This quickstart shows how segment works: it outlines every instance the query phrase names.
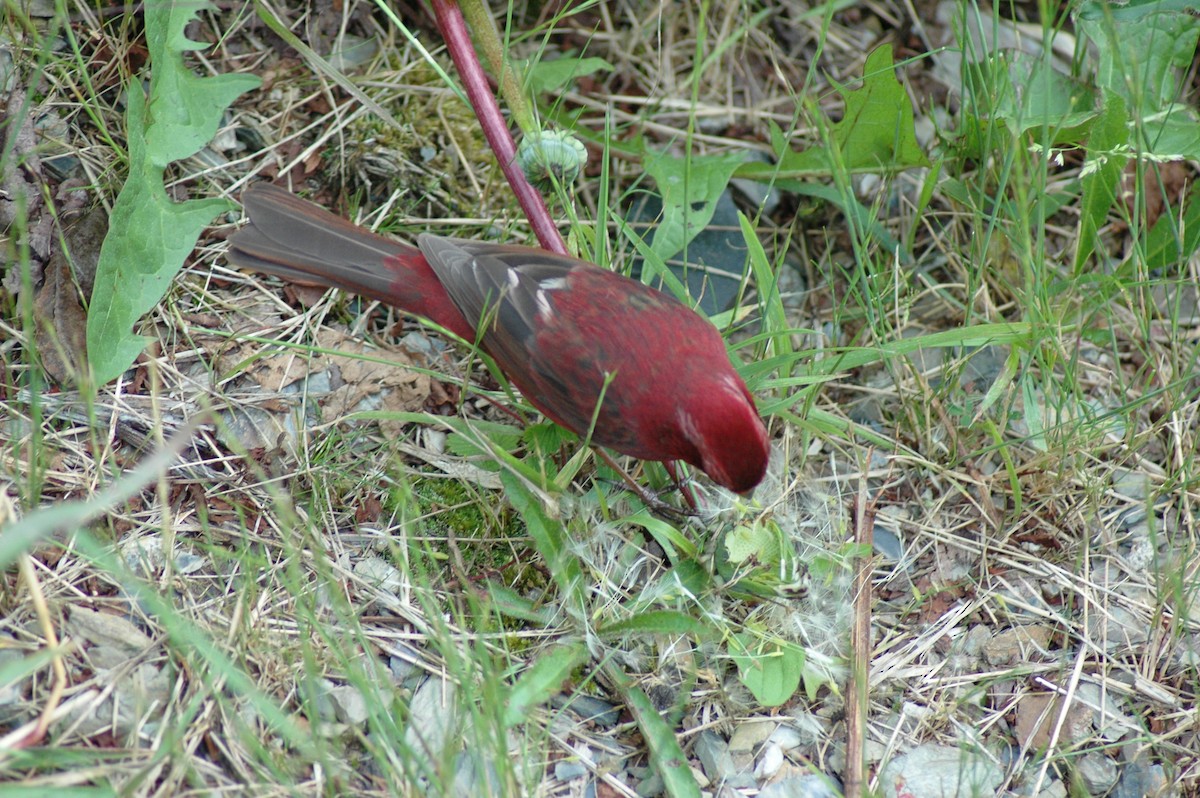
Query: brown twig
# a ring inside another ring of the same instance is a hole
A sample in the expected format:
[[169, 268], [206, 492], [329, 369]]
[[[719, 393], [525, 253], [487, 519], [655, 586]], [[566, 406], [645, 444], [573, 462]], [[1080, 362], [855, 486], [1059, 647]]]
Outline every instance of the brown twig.
[[[855, 508], [855, 544], [862, 551], [856, 559], [856, 569], [854, 583], [854, 624], [851, 631], [851, 656], [852, 660], [851, 683], [847, 694], [846, 715], [847, 720], [846, 767], [844, 778], [846, 798], [859, 798], [863, 793], [865, 784], [864, 761], [864, 733], [869, 691], [869, 667], [871, 660], [871, 607], [870, 576], [873, 559], [870, 553], [873, 546], [873, 529], [876, 505], [868, 500], [868, 481], [865, 473], [861, 475]], [[870, 451], [864, 461], [870, 462]]]
[[632, 491], [645, 504], [648, 509], [661, 515], [674, 522], [681, 523], [686, 520], [689, 514], [664, 502], [652, 493], [640, 485], [604, 450], [598, 447], [593, 447], [594, 451], [606, 464], [620, 475], [623, 480]]
[[695, 496], [690, 484], [688, 484], [680, 477], [678, 465], [675, 461], [665, 461], [664, 465], [670, 477], [678, 487], [681, 494], [691, 510], [697, 511], [697, 504]]
[[44, 738], [64, 693], [68, 679], [64, 663], [64, 657], [47, 604], [30, 555], [22, 554], [19, 560], [19, 569], [39, 621], [42, 634], [52, 653], [51, 663], [54, 676], [50, 694], [47, 699], [34, 728], [22, 739], [15, 744], [14, 748], [22, 749], [31, 747], [41, 742]]
[[560, 254], [568, 254], [565, 243], [550, 215], [542, 196], [528, 181], [516, 162], [516, 146], [476, 54], [460, 8], [455, 0], [430, 0], [436, 19], [470, 102], [479, 120], [484, 133], [542, 248]]

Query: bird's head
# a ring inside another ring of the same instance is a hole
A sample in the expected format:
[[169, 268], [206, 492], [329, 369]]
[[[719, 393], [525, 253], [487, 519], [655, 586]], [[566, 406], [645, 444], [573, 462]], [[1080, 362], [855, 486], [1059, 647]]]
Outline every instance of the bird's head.
[[704, 389], [689, 393], [689, 401], [677, 408], [678, 421], [684, 437], [696, 451], [697, 459], [686, 458], [720, 485], [738, 493], [747, 493], [757, 486], [765, 474], [769, 457], [770, 446], [766, 428], [755, 407], [753, 397], [733, 371], [726, 374], [711, 374]]

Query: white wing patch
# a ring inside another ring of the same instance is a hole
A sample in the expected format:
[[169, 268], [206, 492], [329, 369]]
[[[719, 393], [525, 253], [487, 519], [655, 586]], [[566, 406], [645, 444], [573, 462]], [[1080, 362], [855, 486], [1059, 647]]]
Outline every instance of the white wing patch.
[[567, 282], [565, 278], [557, 277], [542, 280], [538, 282], [539, 287], [535, 295], [538, 312], [539, 322], [544, 325], [548, 325], [554, 316], [554, 309], [550, 301], [549, 292], [565, 289]]

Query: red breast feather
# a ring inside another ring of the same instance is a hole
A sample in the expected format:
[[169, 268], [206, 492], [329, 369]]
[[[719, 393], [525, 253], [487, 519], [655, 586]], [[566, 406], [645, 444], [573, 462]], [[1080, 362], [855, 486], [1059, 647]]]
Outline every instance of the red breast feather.
[[523, 394], [549, 418], [581, 435], [592, 429], [592, 442], [644, 460], [683, 460], [700, 468], [722, 484], [740, 492], [752, 488], [764, 475], [768, 452], [767, 434], [749, 393], [733, 369], [720, 334], [706, 319], [664, 293], [586, 262], [523, 247], [507, 247], [423, 235], [418, 242], [446, 290], [467, 319], [482, 319], [482, 345]]

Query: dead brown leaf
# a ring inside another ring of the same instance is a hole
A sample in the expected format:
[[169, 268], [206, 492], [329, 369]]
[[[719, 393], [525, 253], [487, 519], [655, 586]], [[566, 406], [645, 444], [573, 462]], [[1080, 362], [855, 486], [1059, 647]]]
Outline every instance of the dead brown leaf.
[[[355, 410], [370, 409], [394, 412], [413, 412], [422, 410], [431, 393], [430, 378], [413, 370], [414, 361], [407, 351], [400, 348], [388, 350], [377, 350], [336, 331], [326, 330], [317, 336], [321, 348], [336, 349], [390, 361], [386, 363], [337, 355], [327, 356], [332, 366], [339, 370], [342, 383], [322, 404], [322, 419], [330, 423]], [[403, 425], [384, 421], [380, 428], [392, 434], [398, 434]], [[379, 402], [371, 407], [363, 407], [367, 398], [379, 393]]]
[[36, 321], [35, 341], [47, 374], [59, 385], [72, 383], [86, 361], [86, 315], [81, 298], [89, 293], [93, 283], [101, 245], [108, 230], [108, 212], [101, 206], [97, 206], [70, 224], [64, 233], [65, 249], [57, 242], [43, 273], [45, 279], [35, 294], [34, 309]]
[[[0, 174], [0, 230], [7, 230], [24, 216], [26, 242], [34, 269], [49, 259], [53, 235], [53, 216], [45, 212], [42, 185], [46, 181], [38, 152], [32, 105], [24, 88], [13, 88], [0, 112], [0, 127], [6, 134], [0, 142], [6, 154]], [[20, 279], [19, 270], [11, 270], [4, 288], [12, 294], [17, 294], [21, 283], [11, 284], [8, 280]], [[32, 276], [35, 282], [41, 277], [36, 273]]]
[[[1147, 229], [1155, 224], [1166, 208], [1178, 208], [1186, 197], [1187, 188], [1195, 181], [1192, 167], [1182, 160], [1158, 164], [1157, 170], [1146, 169], [1142, 177], [1142, 191], [1136, 192], [1137, 172], [1135, 163], [1130, 162], [1123, 173], [1120, 197], [1127, 214], [1132, 214], [1137, 210], [1134, 206], [1134, 197], [1140, 192], [1145, 206], [1146, 224]], [[1122, 221], [1117, 229], [1126, 229], [1126, 225]]]
[[[319, 397], [322, 421], [329, 423], [356, 411], [373, 410], [400, 412], [421, 411], [433, 391], [430, 378], [413, 370], [416, 360], [402, 347], [377, 348], [339, 331], [327, 328], [319, 331], [313, 344], [316, 350], [310, 355], [290, 351], [261, 358], [247, 367], [244, 373], [265, 390], [276, 392], [304, 377], [329, 371], [330, 392]], [[263, 345], [253, 342], [244, 342], [228, 349], [218, 356], [223, 371], [228, 371], [254, 357], [261, 351]], [[384, 422], [382, 429], [395, 434], [401, 426]]]
[[[1063, 697], [1048, 693], [1023, 695], [1017, 707], [1016, 734], [1018, 741], [1025, 750], [1040, 750], [1048, 746], [1062, 709]], [[1076, 741], [1085, 736], [1090, 723], [1091, 711], [1085, 706], [1075, 701], [1069, 708], [1059, 736], [1060, 741]]]

